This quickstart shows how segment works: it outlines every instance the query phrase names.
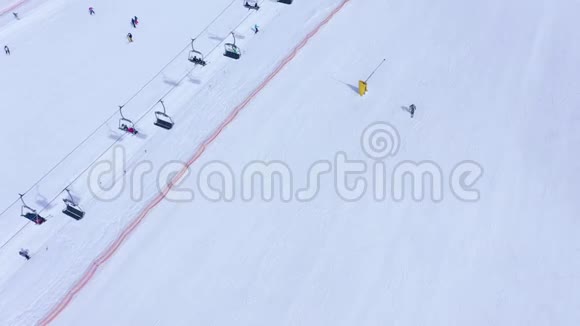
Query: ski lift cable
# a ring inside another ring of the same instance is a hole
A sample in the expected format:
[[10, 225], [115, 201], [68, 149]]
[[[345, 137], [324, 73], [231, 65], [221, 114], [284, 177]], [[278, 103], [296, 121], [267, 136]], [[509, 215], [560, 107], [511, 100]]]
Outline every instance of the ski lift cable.
[[[166, 68], [176, 60], [181, 57], [182, 54], [191, 46], [191, 42], [188, 42], [184, 48], [178, 52], [176, 56], [171, 59], [166, 65], [162, 67], [160, 71], [157, 73], [145, 84], [132, 96], [122, 105], [124, 106], [129, 103], [137, 96], [151, 83], [160, 75], [164, 72]], [[204, 28], [194, 39], [196, 39], [202, 35], [210, 28], [212, 24], [220, 18], [231, 6], [235, 4], [236, 0], [232, 0], [232, 2], [221, 11], [211, 22], [207, 24]]]
[[[196, 67], [196, 65], [190, 69], [179, 79], [175, 85], [171, 86], [167, 92], [162, 96], [160, 100], [153, 105], [146, 111], [137, 119], [135, 121], [135, 125], [150, 114], [150, 113], [160, 101], [163, 101], [169, 95], [187, 78]], [[219, 48], [220, 48], [227, 38], [228, 37], [224, 37], [224, 41], [221, 42], [215, 45], [207, 54], [208, 57]], [[240, 26], [247, 21], [247, 20], [254, 12], [250, 12], [235, 26], [233, 30], [236, 30]], [[227, 34], [228, 36], [235, 33], [232, 31]], [[193, 96], [197, 96], [197, 93]], [[196, 38], [200, 36], [199, 34]]]
[[[43, 175], [23, 193], [25, 195], [38, 185], [65, 161], [98, 132], [102, 127], [108, 123], [118, 114], [118, 110], [116, 110], [108, 117], [84, 139], [49, 170]], [[167, 67], [181, 56], [183, 52], [189, 48], [191, 42], [188, 42], [186, 47], [185, 47], [172, 59], [142, 87], [123, 104], [123, 106], [127, 105], [136, 97], [164, 71]], [[196, 37], [197, 38], [207, 31], [211, 26], [216, 21], [233, 5], [236, 3], [236, 0], [232, 0], [232, 2], [228, 5], [208, 24], [204, 28]], [[4, 215], [8, 210], [14, 207], [20, 200], [17, 198], [0, 212], [0, 217]]]
[[[127, 135], [123, 134], [118, 138], [108, 147], [76, 177], [66, 186], [67, 188], [74, 184], [82, 174], [83, 174], [113, 147], [117, 143]], [[193, 66], [179, 81], [177, 85], [173, 86], [162, 96], [161, 100], [163, 100], [195, 69]], [[151, 112], [158, 102], [156, 102], [140, 117], [135, 121], [135, 125]], [[234, 30], [243, 24], [254, 12], [249, 12], [246, 17], [235, 26]], [[98, 128], [92, 134], [96, 133], [100, 127], [104, 125], [118, 113], [120, 109], [116, 109], [114, 114], [113, 114]], [[213, 24], [231, 5], [235, 3], [235, 0], [233, 0], [212, 22]], [[213, 53], [216, 49], [220, 47], [222, 43], [219, 43], [207, 53], [208, 55]], [[24, 194], [25, 195], [42, 180], [40, 180], [27, 190]], [[47, 203], [50, 204], [58, 198], [62, 192], [61, 190], [55, 198]], [[58, 167], [58, 165], [50, 170], [43, 178], [43, 179]], [[200, 37], [209, 27], [208, 25], [196, 38]], [[185, 50], [184, 48], [173, 60], [181, 55]], [[70, 152], [66, 157], [70, 156], [73, 152]], [[18, 202], [18, 198], [11, 206]], [[78, 145], [75, 149], [79, 149], [80, 145]], [[119, 107], [123, 107], [127, 104], [124, 104]], [[87, 142], [88, 138], [82, 142]], [[10, 207], [3, 211], [6, 212]], [[234, 32], [228, 32], [229, 35]], [[190, 45], [188, 42], [187, 49]], [[58, 164], [60, 165], [64, 159]], [[41, 212], [45, 210], [42, 208]], [[0, 213], [1, 216], [4, 213]]]
[[[62, 193], [71, 186], [112, 148], [128, 134], [122, 134], [93, 161], [84, 169], [61, 191], [46, 204], [41, 210], [36, 213], [40, 215], [48, 207], [60, 197]], [[29, 191], [37, 185], [66, 159], [93, 135], [104, 125], [110, 121], [117, 113], [117, 109], [109, 118], [108, 118], [80, 144], [46, 174], [22, 195], [26, 195]], [[161, 99], [150, 107], [135, 123], [136, 123], [143, 119], [159, 102], [164, 100], [196, 67], [193, 67], [180, 79], [178, 84], [173, 86], [163, 95]], [[16, 232], [0, 246], [1, 250], [28, 226], [33, 222], [28, 221]], [[19, 197], [5, 209], [0, 214], [0, 216], [4, 215], [7, 211], [20, 201], [21, 197]], [[235, 26], [234, 30], [243, 24], [252, 14], [251, 11], [239, 24]], [[208, 56], [221, 46], [223, 42], [222, 41], [208, 52]], [[235, 1], [234, 1], [220, 13], [220, 17]], [[209, 25], [196, 37], [198, 37], [209, 28]], [[181, 51], [177, 57], [189, 47], [188, 43], [188, 47]], [[215, 18], [211, 23], [215, 22], [218, 18]], [[228, 33], [229, 36], [234, 31]], [[195, 96], [200, 92], [198, 91]], [[125, 104], [120, 107], [126, 106]]]

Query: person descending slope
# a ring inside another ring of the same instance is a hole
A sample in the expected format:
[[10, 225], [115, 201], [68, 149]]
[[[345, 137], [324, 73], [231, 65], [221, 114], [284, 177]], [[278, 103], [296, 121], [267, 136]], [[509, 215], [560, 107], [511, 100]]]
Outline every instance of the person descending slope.
[[127, 38], [129, 42], [133, 42], [133, 37], [131, 33], [128, 33], [127, 36]]
[[94, 15], [95, 13], [94, 8], [93, 7], [89, 7], [89, 13], [90, 15]]
[[136, 28], [136, 23], [134, 18], [131, 19], [131, 25], [134, 27], [132, 28]]
[[416, 107], [414, 104], [412, 104], [409, 106], [409, 110], [411, 117], [412, 118], [413, 118], [415, 113]]
[[259, 26], [256, 24], [255, 24], [252, 29], [256, 35], [259, 31]]
[[133, 20], [134, 18], [135, 25], [138, 25], [139, 23], [138, 18], [139, 17], [135, 16], [134, 16]]
[[10, 55], [11, 53], [9, 48], [6, 44], [4, 47], [5, 53], [6, 55]]

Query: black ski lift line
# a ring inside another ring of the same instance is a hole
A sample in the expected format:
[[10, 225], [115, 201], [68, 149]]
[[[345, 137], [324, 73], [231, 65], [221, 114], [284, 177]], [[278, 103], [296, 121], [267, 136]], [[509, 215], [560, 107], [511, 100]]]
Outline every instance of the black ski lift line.
[[123, 106], [119, 106], [119, 110], [121, 117], [119, 120], [119, 129], [126, 132], [130, 133], [134, 135], [138, 133], [139, 132], [135, 129], [134, 124], [130, 119], [125, 118], [122, 112], [122, 110]]
[[237, 60], [241, 57], [241, 51], [236, 45], [236, 40], [234, 32], [230, 32], [233, 38], [233, 43], [225, 43], [224, 48], [225, 46], [225, 51], [224, 56]]
[[259, 10], [260, 8], [259, 4], [258, 6], [258, 1], [254, 0], [245, 0], [244, 4], [245, 5], [243, 6], [249, 10], [253, 9], [254, 10]]
[[63, 201], [66, 205], [62, 212], [66, 215], [73, 218], [73, 219], [78, 220], [82, 219], [84, 217], [85, 213], [79, 206], [75, 201], [69, 189], [67, 187], [65, 190], [67, 193], [69, 198], [63, 198]]
[[22, 202], [21, 211], [21, 216], [24, 217], [34, 223], [38, 225], [42, 224], [47, 221], [46, 220], [45, 218], [39, 215], [35, 209], [33, 209], [27, 205], [26, 204], [23, 199], [24, 194], [19, 194], [21, 202]]
[[164, 129], [169, 130], [174, 126], [174, 122], [172, 118], [166, 113], [166, 109], [163, 100], [159, 100], [159, 103], [161, 103], [163, 109], [162, 113], [161, 111], [154, 111], [156, 120], [153, 124]]
[[191, 63], [202, 65], [200, 66], [205, 66], [206, 64], [205, 58], [203, 54], [199, 51], [194, 49], [194, 43], [195, 39], [192, 39], [191, 44], [191, 48], [192, 48], [189, 52], [188, 59]]

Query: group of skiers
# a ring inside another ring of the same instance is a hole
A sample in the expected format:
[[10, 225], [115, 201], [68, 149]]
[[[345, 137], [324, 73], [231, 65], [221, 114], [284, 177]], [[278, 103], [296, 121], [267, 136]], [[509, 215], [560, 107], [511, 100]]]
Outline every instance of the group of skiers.
[[[133, 28], [137, 28], [137, 26], [139, 23], [138, 17], [136, 16], [134, 16], [131, 20], [131, 26], [132, 24]], [[130, 43], [133, 42], [133, 37], [132, 33], [129, 32], [127, 35], [127, 38]]]
[[[137, 28], [137, 26], [139, 23], [138, 17], [136, 16], [135, 16], [131, 19], [130, 23], [133, 28]], [[89, 13], [91, 16], [96, 14], [94, 8], [92, 6], [88, 8]], [[130, 43], [133, 42], [133, 36], [131, 32], [130, 32], [127, 34], [127, 38]]]

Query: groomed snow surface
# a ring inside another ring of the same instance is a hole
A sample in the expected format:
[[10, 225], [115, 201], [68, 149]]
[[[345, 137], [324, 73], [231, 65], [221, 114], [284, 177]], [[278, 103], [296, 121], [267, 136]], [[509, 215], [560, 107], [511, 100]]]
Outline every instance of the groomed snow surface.
[[[244, 9], [242, 0], [142, 1], [0, 0], [0, 46], [9, 45], [12, 55], [0, 55], [0, 84], [2, 107], [0, 190], [0, 325], [578, 325], [580, 318], [580, 224], [579, 220], [580, 120], [580, 45], [579, 2], [574, 0], [404, 1], [376, 0], [296, 0], [290, 5], [264, 0], [259, 11]], [[261, 199], [258, 182], [249, 186], [243, 173], [258, 162], [274, 162], [291, 170], [291, 196], [287, 199], [277, 187], [272, 200]], [[419, 200], [413, 199], [410, 184], [397, 184], [396, 169], [410, 163], [438, 168], [443, 182]], [[78, 222], [62, 214], [64, 189], [69, 188], [87, 215]], [[40, 226], [20, 217], [19, 193], [25, 193], [23, 200], [49, 220]], [[225, 201], [204, 197], [224, 184], [219, 176], [233, 175], [234, 190]], [[176, 124], [167, 131], [153, 125], [160, 98]], [[341, 157], [367, 167], [363, 172], [347, 176], [347, 188], [340, 184]], [[139, 131], [135, 137], [118, 130], [118, 105]], [[197, 67], [187, 60], [191, 37], [209, 65]], [[224, 43], [233, 41], [232, 30], [243, 55], [238, 61], [223, 56]], [[369, 92], [362, 98], [356, 91], [358, 80], [365, 79], [384, 58], [385, 62], [369, 81]], [[378, 127], [391, 135], [387, 142], [366, 143]], [[27, 261], [17, 253], [22, 248], [28, 249], [33, 259]], [[329, 167], [313, 178], [311, 166]], [[417, 108], [413, 119], [406, 109], [412, 102]], [[129, 25], [132, 16], [140, 17], [137, 29]], [[194, 198], [187, 201], [183, 189], [193, 190]], [[348, 198], [359, 185], [363, 195]], [[472, 191], [459, 194], [457, 183]], [[153, 171], [135, 179], [148, 165]], [[87, 7], [94, 6], [96, 14], [90, 17]], [[243, 190], [256, 190], [252, 199]], [[125, 38], [131, 31], [134, 43]]]

